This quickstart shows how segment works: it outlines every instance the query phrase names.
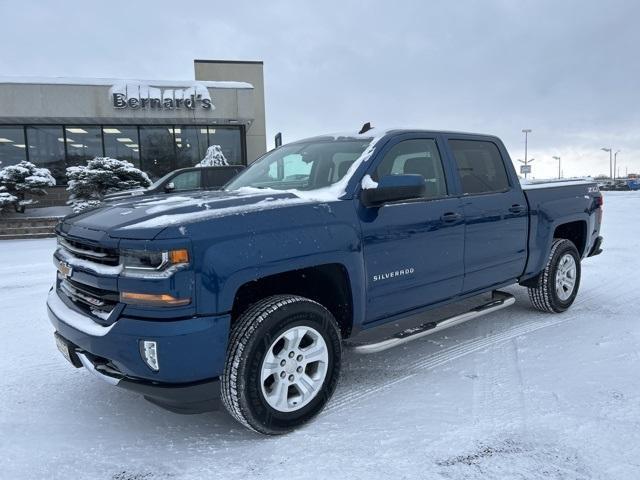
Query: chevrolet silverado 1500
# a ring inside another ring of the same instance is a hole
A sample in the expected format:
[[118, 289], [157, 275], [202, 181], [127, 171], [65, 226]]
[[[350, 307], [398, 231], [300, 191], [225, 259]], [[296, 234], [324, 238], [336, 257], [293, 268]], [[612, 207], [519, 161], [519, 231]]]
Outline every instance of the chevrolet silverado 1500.
[[314, 137], [279, 147], [257, 160], [222, 190], [113, 201], [98, 208], [68, 217], [57, 227], [58, 245], [53, 257], [59, 272], [46, 302], [59, 349], [74, 366], [86, 368], [108, 382], [139, 393], [153, 403], [177, 412], [201, 412], [215, 407], [219, 399], [237, 420], [260, 433], [279, 434], [297, 427], [319, 413], [333, 393], [339, 376], [342, 348], [346, 345], [361, 353], [378, 352], [511, 305], [515, 297], [499, 289], [518, 283], [527, 288], [534, 308], [558, 314], [569, 308], [578, 293], [582, 260], [601, 252], [602, 197], [595, 183], [583, 181], [521, 185], [503, 143], [494, 136], [435, 131], [374, 129], [359, 133]]

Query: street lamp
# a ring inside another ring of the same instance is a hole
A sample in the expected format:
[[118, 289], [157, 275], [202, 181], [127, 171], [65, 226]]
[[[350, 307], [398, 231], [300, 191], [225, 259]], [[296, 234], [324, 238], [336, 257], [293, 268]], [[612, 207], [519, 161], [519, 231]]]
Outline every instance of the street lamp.
[[[525, 135], [525, 148], [524, 163], [525, 167], [534, 159], [528, 160], [527, 156], [528, 148], [528, 134], [532, 132], [532, 130], [530, 129], [522, 129], [522, 131]], [[528, 173], [526, 168], [525, 168], [525, 172], [524, 174], [526, 179]]]
[[614, 165], [613, 169], [614, 173], [614, 180], [619, 176], [617, 173], [617, 154], [620, 153], [620, 150], [617, 150], [614, 154]]
[[525, 135], [525, 158], [524, 162], [526, 166], [527, 163], [527, 157], [528, 139], [528, 134], [532, 132], [532, 130], [530, 129], [522, 129], [522, 131]]
[[560, 180], [561, 176], [561, 157], [559, 156], [553, 156], [552, 158], [558, 161], [558, 177]]
[[601, 150], [609, 153], [610, 159], [610, 179], [613, 179], [613, 171], [612, 152], [612, 148], [608, 148], [602, 147]]

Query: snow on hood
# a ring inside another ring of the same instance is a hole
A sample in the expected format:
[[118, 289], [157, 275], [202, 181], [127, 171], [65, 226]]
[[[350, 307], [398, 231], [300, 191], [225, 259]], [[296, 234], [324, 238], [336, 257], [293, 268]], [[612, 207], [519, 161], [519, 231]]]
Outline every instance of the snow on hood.
[[197, 192], [181, 195], [160, 195], [140, 198], [136, 197], [130, 199], [114, 200], [101, 207], [68, 217], [66, 221], [76, 226], [94, 230], [107, 231], [110, 236], [121, 238], [138, 238], [151, 239], [167, 227], [174, 226], [178, 227], [199, 221], [235, 215], [243, 215], [248, 213], [279, 208], [313, 202], [308, 199], [299, 198], [288, 192], [275, 192], [259, 190], [255, 192], [231, 192], [217, 191]]

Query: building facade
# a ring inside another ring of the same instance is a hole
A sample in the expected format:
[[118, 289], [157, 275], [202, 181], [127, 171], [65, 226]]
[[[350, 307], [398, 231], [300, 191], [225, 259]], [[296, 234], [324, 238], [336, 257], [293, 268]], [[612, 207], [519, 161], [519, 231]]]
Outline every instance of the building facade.
[[263, 62], [194, 60], [195, 80], [183, 81], [108, 79], [28, 78], [0, 77], [0, 168], [26, 160], [51, 171], [58, 184], [40, 204], [59, 204], [65, 201], [66, 168], [83, 164], [97, 156], [106, 156], [129, 161], [156, 179], [175, 169], [194, 165], [204, 158], [208, 146], [219, 145], [228, 163], [246, 165], [266, 151]]

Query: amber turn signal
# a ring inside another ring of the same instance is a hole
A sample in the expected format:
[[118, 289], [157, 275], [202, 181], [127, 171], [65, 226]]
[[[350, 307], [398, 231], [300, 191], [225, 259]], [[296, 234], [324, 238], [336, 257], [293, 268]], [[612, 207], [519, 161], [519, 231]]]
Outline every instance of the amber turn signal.
[[177, 264], [184, 264], [189, 262], [189, 255], [187, 249], [179, 249], [177, 250], [173, 250], [169, 251], [169, 257], [170, 263], [174, 265]]
[[192, 300], [189, 298], [180, 299], [168, 294], [151, 294], [128, 292], [120, 292], [120, 301], [124, 303], [136, 305], [165, 306], [183, 306], [189, 304]]

